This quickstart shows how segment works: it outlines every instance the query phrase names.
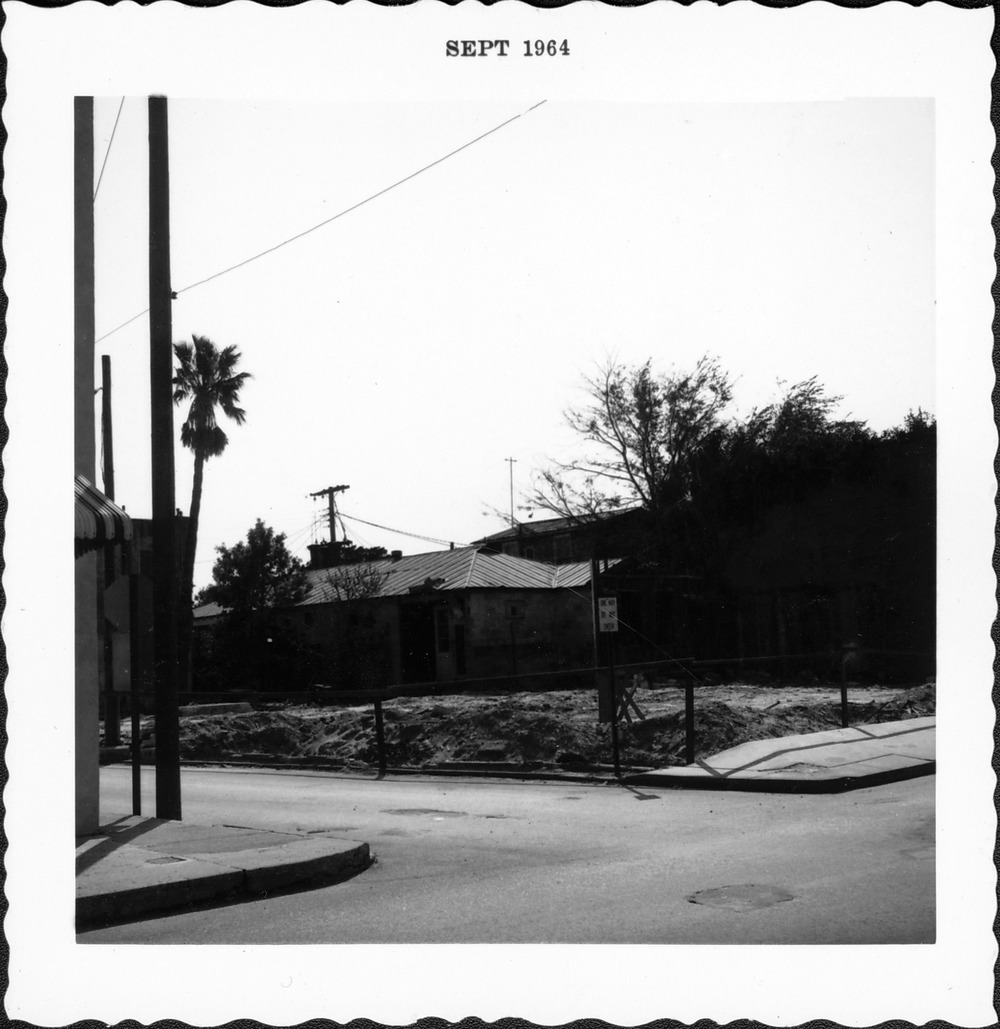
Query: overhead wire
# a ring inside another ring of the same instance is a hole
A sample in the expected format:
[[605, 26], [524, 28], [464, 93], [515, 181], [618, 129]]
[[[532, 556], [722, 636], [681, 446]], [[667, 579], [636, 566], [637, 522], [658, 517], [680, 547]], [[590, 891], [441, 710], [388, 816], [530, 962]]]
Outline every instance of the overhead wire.
[[[671, 662], [692, 678], [698, 681], [698, 676], [683, 664], [683, 662], [672, 655], [660, 644], [646, 636], [642, 632], [619, 617], [618, 622], [627, 629], [637, 635], [640, 639], [654, 648], [661, 653]], [[592, 604], [592, 598], [571, 587], [564, 587], [573, 595]]]
[[114, 139], [124, 102], [125, 97], [122, 96], [111, 134], [94, 191], [93, 200], [96, 201], [97, 196]]
[[[256, 254], [173, 292], [173, 298], [247, 265], [287, 245], [300, 239], [374, 200], [472, 146], [539, 107], [547, 101], [542, 100], [526, 110], [508, 119], [453, 150], [386, 187], [330, 217]], [[149, 312], [148, 308], [98, 338], [95, 342], [100, 342]]]
[[[444, 546], [449, 546], [456, 542], [454, 541], [443, 540], [390, 527], [371, 522], [342, 512], [338, 512], [338, 517], [346, 518], [350, 521], [355, 521], [368, 526], [399, 535], [405, 536]], [[467, 543], [461, 543], [460, 546], [467, 546]]]
[[301, 546], [301, 541], [305, 539], [315, 528], [315, 518], [311, 522], [295, 531], [290, 535], [286, 537], [288, 546], [297, 549]]

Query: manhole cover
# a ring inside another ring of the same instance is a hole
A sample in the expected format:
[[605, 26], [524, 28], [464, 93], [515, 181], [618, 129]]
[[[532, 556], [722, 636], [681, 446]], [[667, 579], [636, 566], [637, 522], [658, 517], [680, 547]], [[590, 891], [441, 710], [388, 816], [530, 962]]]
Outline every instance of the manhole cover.
[[781, 888], [768, 885], [745, 884], [727, 886], [700, 891], [685, 898], [691, 903], [737, 911], [741, 912], [760, 909], [794, 899], [794, 894]]
[[181, 862], [185, 860], [184, 858], [169, 856], [164, 856], [151, 859], [146, 863], [161, 865], [165, 864]]
[[394, 815], [427, 815], [434, 816], [438, 818], [453, 817], [464, 817], [467, 813], [458, 811], [443, 810], [420, 808], [406, 808], [402, 809], [392, 809], [383, 811], [382, 813]]

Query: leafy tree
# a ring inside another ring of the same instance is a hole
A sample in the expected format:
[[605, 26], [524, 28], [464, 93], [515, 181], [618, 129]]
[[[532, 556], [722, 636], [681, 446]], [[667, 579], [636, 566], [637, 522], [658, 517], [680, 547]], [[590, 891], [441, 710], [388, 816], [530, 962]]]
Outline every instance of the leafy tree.
[[[932, 418], [917, 411], [899, 428], [876, 434], [860, 421], [836, 416], [842, 397], [830, 394], [815, 377], [781, 387], [777, 399], [738, 418], [727, 414], [732, 395], [730, 380], [713, 359], [703, 358], [690, 373], [655, 374], [650, 362], [634, 367], [611, 361], [587, 385], [588, 402], [565, 413], [568, 424], [577, 432], [585, 456], [544, 471], [531, 499], [535, 505], [577, 522], [600, 524], [602, 514], [633, 507], [631, 536], [614, 555], [629, 559], [606, 580], [635, 608], [629, 620], [641, 627], [643, 646], [655, 639], [692, 653], [729, 656], [738, 652], [790, 653], [837, 647], [850, 632], [882, 640], [882, 649], [923, 650], [934, 629], [935, 427]], [[600, 531], [594, 530], [596, 552], [600, 552]]]
[[717, 426], [701, 440], [691, 457], [688, 515], [711, 537], [705, 543], [706, 548], [720, 558], [733, 538], [757, 527], [762, 517], [775, 505], [800, 499], [829, 481], [838, 469], [857, 461], [871, 435], [862, 422], [835, 419], [831, 416], [843, 397], [827, 395], [825, 388], [814, 377], [785, 387], [780, 398], [764, 407], [754, 409], [745, 417]]
[[[781, 634], [792, 651], [808, 652], [839, 643], [858, 631], [876, 648], [923, 651], [934, 637], [935, 553], [935, 424], [924, 412], [908, 415], [904, 425], [878, 434], [859, 421], [835, 417], [834, 410], [841, 398], [828, 395], [813, 378], [786, 388], [779, 400], [722, 429], [701, 449], [694, 462], [692, 503], [669, 524], [676, 557], [714, 589], [720, 602], [710, 621], [721, 637], [718, 645], [732, 652], [733, 618], [742, 604], [748, 624], [752, 619], [753, 596], [769, 596], [773, 617], [782, 622], [779, 637], [771, 639], [770, 647], [782, 649]], [[915, 666], [901, 657], [894, 671], [886, 660], [879, 675], [904, 674]]]
[[295, 684], [301, 679], [310, 656], [278, 613], [280, 608], [297, 604], [309, 591], [305, 565], [287, 550], [284, 534], [277, 534], [259, 519], [243, 540], [231, 547], [216, 546], [218, 556], [213, 567], [213, 582], [198, 594], [199, 603], [215, 602], [225, 609], [225, 615], [208, 648], [214, 667], [198, 669], [202, 681], [221, 678], [231, 683], [256, 686], [264, 683], [275, 685]]
[[235, 346], [227, 346], [220, 351], [208, 337], [193, 335], [191, 343], [176, 343], [173, 348], [179, 364], [173, 381], [175, 405], [190, 400], [187, 416], [181, 428], [181, 443], [194, 453], [194, 469], [187, 539], [184, 554], [182, 589], [181, 655], [187, 680], [190, 661], [193, 580], [205, 464], [208, 459], [222, 455], [228, 443], [228, 437], [217, 421], [217, 409], [240, 426], [245, 420], [245, 412], [239, 405], [240, 391], [251, 373], [235, 371], [242, 356]]
[[278, 607], [294, 605], [303, 599], [308, 589], [306, 570], [302, 562], [286, 549], [286, 535], [276, 533], [259, 518], [244, 540], [231, 547], [219, 546], [215, 548], [218, 556], [213, 567], [213, 583], [198, 593], [201, 603], [215, 602], [228, 611], [241, 614], [269, 612]]

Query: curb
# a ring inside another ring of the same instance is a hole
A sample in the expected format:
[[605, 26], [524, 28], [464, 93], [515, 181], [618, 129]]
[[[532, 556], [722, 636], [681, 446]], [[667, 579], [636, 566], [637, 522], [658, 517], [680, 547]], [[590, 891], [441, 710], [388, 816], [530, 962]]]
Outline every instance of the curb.
[[274, 891], [322, 879], [331, 880], [346, 878], [369, 867], [373, 862], [368, 843], [359, 843], [336, 852], [278, 864], [243, 869], [196, 859], [189, 860], [207, 870], [204, 874], [167, 883], [156, 883], [120, 890], [78, 895], [76, 901], [76, 921], [78, 930], [117, 921], [125, 921], [154, 912], [186, 907], [212, 900], [230, 901], [244, 896]]
[[[518, 766], [477, 763], [473, 768], [456, 762], [450, 765], [420, 766], [392, 766], [386, 768], [384, 775], [409, 776], [487, 778], [545, 781], [612, 783], [618, 781], [611, 770], [599, 765], [591, 768], [553, 770], [529, 769]], [[227, 759], [215, 760], [181, 759], [181, 767], [204, 768], [260, 769], [290, 772], [321, 772], [340, 773], [368, 779], [379, 779], [382, 775], [376, 766], [352, 766], [341, 763], [326, 763], [304, 759], [300, 762], [261, 759]]]
[[[403, 777], [421, 776], [445, 778], [496, 779], [655, 787], [677, 790], [734, 791], [797, 794], [828, 794], [866, 788], [936, 774], [936, 762], [928, 761], [918, 765], [853, 776], [815, 777], [793, 777], [794, 773], [764, 777], [674, 774], [649, 770], [623, 770], [621, 777], [616, 777], [611, 769], [599, 766], [588, 769], [541, 770], [480, 763], [442, 765], [423, 767], [388, 767], [384, 774]], [[202, 768], [263, 769], [275, 771], [340, 773], [375, 779], [381, 777], [376, 767], [357, 768], [337, 763], [303, 760], [299, 762], [260, 759], [181, 760], [182, 767]]]
[[864, 774], [823, 777], [808, 777], [794, 778], [792, 773], [777, 774], [772, 778], [764, 776], [725, 776], [712, 774], [675, 776], [665, 773], [642, 773], [623, 777], [622, 784], [652, 786], [664, 788], [709, 791], [733, 791], [796, 794], [832, 794], [873, 787], [936, 774], [936, 761], [928, 761], [920, 764]]

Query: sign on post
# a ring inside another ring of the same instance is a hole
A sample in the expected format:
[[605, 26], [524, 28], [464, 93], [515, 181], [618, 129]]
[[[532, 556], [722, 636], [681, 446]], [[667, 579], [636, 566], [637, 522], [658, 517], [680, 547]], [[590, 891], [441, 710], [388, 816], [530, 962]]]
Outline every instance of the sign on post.
[[617, 599], [613, 597], [602, 597], [598, 599], [598, 627], [600, 632], [618, 632], [618, 622]]

